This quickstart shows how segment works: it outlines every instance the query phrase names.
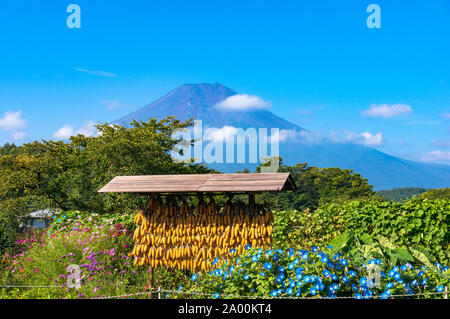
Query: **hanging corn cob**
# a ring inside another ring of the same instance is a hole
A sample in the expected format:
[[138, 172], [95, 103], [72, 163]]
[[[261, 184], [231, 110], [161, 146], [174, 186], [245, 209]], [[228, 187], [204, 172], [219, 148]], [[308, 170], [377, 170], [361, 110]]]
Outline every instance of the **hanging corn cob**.
[[134, 221], [137, 225], [133, 238], [135, 243], [132, 253], [135, 257], [135, 266], [149, 265], [153, 267], [163, 266], [172, 268], [187, 269], [195, 272], [199, 270], [203, 271], [211, 269], [213, 260], [217, 257], [227, 257], [231, 248], [236, 249], [237, 253], [243, 253], [245, 245], [264, 248], [269, 246], [271, 242], [273, 216], [272, 212], [257, 204], [251, 212], [248, 205], [233, 205], [231, 199], [219, 208], [211, 196], [207, 204], [201, 195], [197, 207], [193, 210], [184, 198], [181, 202], [175, 197], [166, 197], [165, 204], [160, 197], [151, 198], [147, 208], [136, 215]]

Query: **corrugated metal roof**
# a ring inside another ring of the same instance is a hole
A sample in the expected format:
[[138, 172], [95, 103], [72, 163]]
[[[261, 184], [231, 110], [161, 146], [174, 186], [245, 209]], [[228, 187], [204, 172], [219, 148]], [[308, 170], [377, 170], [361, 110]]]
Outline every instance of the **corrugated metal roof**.
[[109, 183], [99, 190], [100, 193], [114, 192], [153, 193], [211, 192], [249, 192], [270, 191], [293, 190], [297, 189], [290, 173], [237, 173], [233, 174], [197, 174], [175, 175], [152, 175], [130, 176], [118, 176], [111, 180]]

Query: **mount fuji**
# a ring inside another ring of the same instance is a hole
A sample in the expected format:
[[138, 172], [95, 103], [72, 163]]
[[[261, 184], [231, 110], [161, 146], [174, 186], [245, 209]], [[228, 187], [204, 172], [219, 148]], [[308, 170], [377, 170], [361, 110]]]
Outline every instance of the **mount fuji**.
[[[414, 187], [433, 188], [450, 187], [450, 165], [431, 164], [416, 162], [392, 156], [372, 148], [362, 145], [350, 143], [335, 142], [325, 139], [315, 139], [311, 132], [274, 114], [263, 107], [231, 108], [220, 107], [235, 98], [251, 99], [219, 83], [209, 84], [202, 84], [186, 84], [179, 87], [146, 106], [120, 118], [112, 123], [128, 126], [133, 119], [146, 121], [150, 118], [156, 117], [162, 119], [168, 116], [175, 116], [177, 120], [185, 121], [192, 117], [202, 121], [203, 129], [218, 130], [225, 128], [267, 128], [269, 133], [271, 128], [278, 128], [280, 132], [279, 152], [285, 164], [307, 163], [311, 166], [349, 168], [366, 177], [376, 190], [400, 187]], [[251, 171], [259, 164], [235, 164], [215, 163], [208, 166], [223, 172], [233, 172], [247, 168]], [[258, 104], [264, 101], [252, 101]]]

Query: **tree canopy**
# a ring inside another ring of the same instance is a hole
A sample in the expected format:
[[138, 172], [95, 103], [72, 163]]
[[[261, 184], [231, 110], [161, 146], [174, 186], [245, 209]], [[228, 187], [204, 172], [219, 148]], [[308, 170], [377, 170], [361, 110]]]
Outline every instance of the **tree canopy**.
[[68, 142], [60, 141], [36, 141], [22, 146], [19, 153], [0, 156], [0, 218], [16, 224], [18, 218], [36, 209], [47, 208], [84, 210], [98, 212], [119, 212], [139, 207], [144, 204], [146, 199], [141, 196], [130, 194], [97, 194], [99, 189], [117, 175], [172, 174], [208, 173], [213, 171], [203, 165], [188, 163], [180, 163], [172, 160], [171, 152], [177, 141], [170, 138], [175, 129], [189, 127], [192, 123], [192, 119], [185, 122], [181, 122], [171, 117], [161, 120], [151, 119], [147, 122], [132, 121], [130, 129], [118, 125], [98, 124], [98, 136], [88, 137], [82, 135], [72, 136]]
[[[281, 157], [278, 172], [290, 172], [297, 186], [298, 190], [294, 191], [262, 194], [259, 198], [265, 201], [269, 201], [274, 209], [284, 210], [289, 209], [295, 209], [299, 211], [306, 209], [314, 210], [321, 205], [331, 203], [344, 203], [352, 200], [376, 197], [376, 193], [373, 190], [373, 186], [368, 184], [368, 180], [359, 174], [348, 169], [332, 168], [320, 168], [306, 165], [308, 163], [301, 163], [294, 166], [283, 165]], [[270, 166], [270, 159], [256, 168], [256, 172], [260, 172], [262, 166]]]

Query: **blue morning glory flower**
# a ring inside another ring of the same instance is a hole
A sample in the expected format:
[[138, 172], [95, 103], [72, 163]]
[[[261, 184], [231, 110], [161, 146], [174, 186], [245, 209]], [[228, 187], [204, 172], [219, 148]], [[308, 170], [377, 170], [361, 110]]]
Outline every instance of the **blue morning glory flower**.
[[292, 288], [288, 288], [286, 291], [287, 294], [290, 295], [293, 293], [293, 289]]
[[291, 262], [288, 266], [288, 269], [291, 270], [294, 268], [294, 264], [292, 263]]
[[443, 285], [440, 285], [436, 288], [437, 292], [441, 292], [445, 290], [444, 289]]
[[277, 295], [277, 291], [276, 290], [272, 290], [270, 293], [270, 294], [272, 297], [276, 297]]
[[346, 284], [349, 282], [349, 278], [345, 276], [341, 276], [341, 281]]
[[255, 256], [252, 256], [251, 261], [253, 262], [257, 262], [258, 260], [258, 259], [257, 255], [253, 255]]
[[199, 277], [195, 274], [193, 274], [191, 278], [191, 281], [194, 281]]
[[316, 296], [317, 292], [314, 288], [310, 288], [310, 294], [314, 296], [315, 294]]
[[327, 256], [323, 256], [321, 259], [322, 264], [323, 263], [327, 263], [328, 261], [328, 260]]
[[279, 273], [280, 272], [285, 272], [285, 268], [281, 266], [278, 268]]
[[260, 272], [260, 274], [259, 275], [263, 277], [265, 277], [265, 273], [264, 272]]
[[422, 280], [421, 285], [426, 285], [427, 283], [427, 279], [426, 278]]
[[302, 274], [296, 274], [296, 278], [299, 280], [303, 279], [302, 278]]
[[245, 250], [249, 250], [251, 247], [250, 243], [249, 245], [248, 243], [245, 247]]
[[394, 288], [394, 283], [390, 282], [391, 283], [387, 283], [385, 287], [387, 288], [385, 289], [390, 289]]
[[323, 274], [326, 278], [327, 277], [330, 275], [330, 271], [325, 269], [323, 272]]
[[244, 280], [246, 280], [250, 279], [250, 276], [247, 274], [246, 273], [243, 277]]
[[272, 269], [272, 264], [267, 262], [263, 264], [263, 267], [268, 270]]
[[345, 259], [340, 259], [339, 262], [342, 266], [347, 266], [348, 265], [348, 261]]
[[318, 251], [318, 247], [317, 246], [313, 246], [311, 250], [314, 254], [316, 252]]
[[220, 294], [217, 292], [213, 294], [213, 298], [215, 299], [219, 298]]

